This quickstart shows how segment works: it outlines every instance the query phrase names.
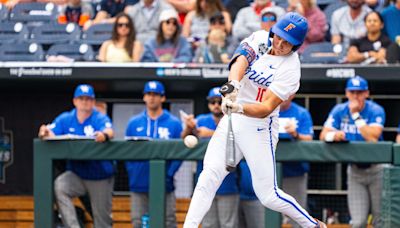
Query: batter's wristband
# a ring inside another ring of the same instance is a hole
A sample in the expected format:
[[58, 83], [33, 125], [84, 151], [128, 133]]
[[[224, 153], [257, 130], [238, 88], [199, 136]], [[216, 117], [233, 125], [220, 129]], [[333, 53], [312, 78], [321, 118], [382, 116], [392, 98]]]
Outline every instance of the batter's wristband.
[[227, 94], [232, 93], [235, 89], [239, 89], [240, 85], [240, 83], [236, 80], [232, 80], [226, 83], [222, 86], [221, 85], [220, 92], [225, 98], [226, 93]]

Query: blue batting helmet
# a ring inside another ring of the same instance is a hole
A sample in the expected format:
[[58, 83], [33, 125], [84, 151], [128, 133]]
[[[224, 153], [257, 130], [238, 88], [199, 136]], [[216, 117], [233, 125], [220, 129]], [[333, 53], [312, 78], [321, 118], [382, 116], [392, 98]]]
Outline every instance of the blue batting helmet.
[[272, 28], [270, 34], [272, 36], [275, 34], [279, 36], [287, 41], [294, 46], [292, 51], [295, 51], [301, 46], [305, 39], [307, 33], [308, 27], [308, 23], [306, 18], [295, 12], [289, 12], [282, 17]]

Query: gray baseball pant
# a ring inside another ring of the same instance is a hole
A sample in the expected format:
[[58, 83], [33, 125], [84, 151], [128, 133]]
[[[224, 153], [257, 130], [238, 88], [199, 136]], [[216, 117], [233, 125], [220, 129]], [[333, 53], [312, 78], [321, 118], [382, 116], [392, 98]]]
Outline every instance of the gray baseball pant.
[[[144, 214], [148, 214], [149, 212], [148, 207], [149, 200], [148, 193], [141, 193], [131, 192], [131, 215], [133, 227], [141, 227], [141, 218]], [[166, 225], [165, 223], [166, 228], [175, 228], [177, 227], [176, 220], [176, 199], [175, 194], [176, 193], [172, 192], [170, 193], [166, 193], [166, 198], [165, 196], [166, 204]]]
[[265, 228], [265, 208], [258, 199], [254, 199], [256, 200], [240, 200], [239, 213], [239, 228]]
[[54, 186], [55, 195], [59, 211], [62, 217], [62, 220], [66, 228], [80, 228], [75, 208], [72, 201], [73, 197], [78, 197], [88, 193], [90, 198], [91, 205], [93, 213], [94, 227], [99, 228], [112, 228], [112, 219], [111, 215], [112, 211], [112, 196], [114, 181], [114, 177], [101, 180], [86, 180], [82, 179], [74, 173], [70, 171], [66, 171], [56, 178]]
[[202, 228], [237, 228], [238, 224], [238, 218], [239, 194], [231, 194], [229, 195], [217, 195], [214, 199], [211, 206], [210, 210], [206, 214], [202, 222]]
[[373, 216], [373, 223], [374, 227], [382, 227], [380, 215], [381, 209], [382, 184], [383, 174], [383, 169], [384, 165], [372, 165], [370, 168], [362, 169], [359, 168], [354, 165], [349, 165], [347, 170], [348, 178], [348, 203], [351, 219], [351, 223], [353, 228], [362, 228], [366, 227], [369, 212], [371, 212]]

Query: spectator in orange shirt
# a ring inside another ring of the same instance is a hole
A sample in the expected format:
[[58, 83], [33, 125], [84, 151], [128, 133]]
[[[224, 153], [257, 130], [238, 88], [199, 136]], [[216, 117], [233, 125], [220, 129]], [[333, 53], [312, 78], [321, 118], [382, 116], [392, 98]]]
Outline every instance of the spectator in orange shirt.
[[84, 3], [80, 0], [68, 0], [68, 1], [67, 5], [62, 8], [61, 13], [58, 18], [58, 22], [61, 24], [70, 23], [75, 23], [81, 25], [79, 26], [83, 26], [85, 23], [87, 21], [94, 16], [92, 7], [88, 4]]

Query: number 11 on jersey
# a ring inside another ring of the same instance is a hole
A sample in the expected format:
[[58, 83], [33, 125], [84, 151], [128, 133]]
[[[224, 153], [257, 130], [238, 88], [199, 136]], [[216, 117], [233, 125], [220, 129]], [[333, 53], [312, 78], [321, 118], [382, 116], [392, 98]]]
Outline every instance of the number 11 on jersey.
[[263, 88], [260, 88], [259, 86], [257, 94], [256, 101], [261, 102], [262, 102], [262, 99], [264, 94], [267, 89]]

